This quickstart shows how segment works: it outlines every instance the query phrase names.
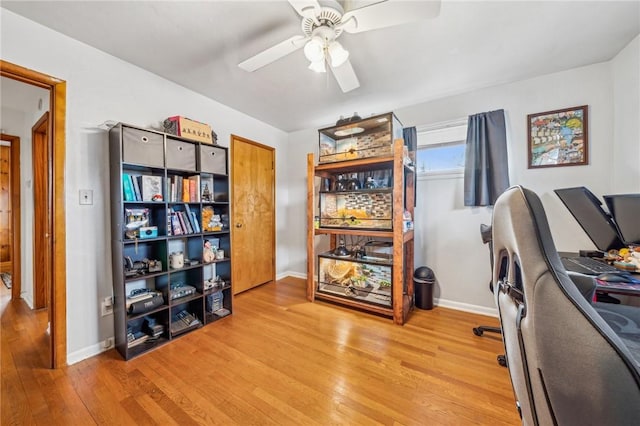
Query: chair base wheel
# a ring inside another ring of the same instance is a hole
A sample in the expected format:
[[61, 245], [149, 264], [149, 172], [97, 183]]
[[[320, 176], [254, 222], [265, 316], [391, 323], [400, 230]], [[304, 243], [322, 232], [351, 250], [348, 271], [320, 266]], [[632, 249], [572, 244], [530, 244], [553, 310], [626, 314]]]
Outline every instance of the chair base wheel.
[[500, 366], [505, 367], [507, 366], [506, 358], [505, 355], [498, 355], [497, 357], [497, 361]]
[[479, 328], [475, 327], [477, 328], [473, 328], [473, 333], [477, 336], [482, 336], [483, 334], [483, 330]]

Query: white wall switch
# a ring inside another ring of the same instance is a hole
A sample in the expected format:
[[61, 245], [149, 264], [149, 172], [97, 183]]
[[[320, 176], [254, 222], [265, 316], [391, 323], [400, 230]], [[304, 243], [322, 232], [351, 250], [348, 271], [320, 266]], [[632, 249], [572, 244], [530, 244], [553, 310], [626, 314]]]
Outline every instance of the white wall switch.
[[92, 205], [93, 203], [93, 191], [88, 189], [83, 189], [79, 190], [79, 204], [82, 205]]

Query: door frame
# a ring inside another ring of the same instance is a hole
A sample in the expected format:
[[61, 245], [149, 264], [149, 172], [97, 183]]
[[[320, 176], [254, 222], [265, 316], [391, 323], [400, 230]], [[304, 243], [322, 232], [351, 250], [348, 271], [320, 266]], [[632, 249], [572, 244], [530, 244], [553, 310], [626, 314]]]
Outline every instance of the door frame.
[[21, 288], [21, 211], [20, 202], [21, 198], [20, 189], [20, 137], [1, 133], [0, 140], [9, 142], [10, 154], [10, 166], [11, 180], [10, 184], [11, 200], [11, 274], [12, 285], [11, 294], [12, 299], [20, 298]]
[[52, 209], [49, 213], [52, 232], [50, 240], [51, 266], [51, 302], [49, 306], [50, 336], [50, 368], [59, 368], [65, 366], [67, 362], [66, 285], [66, 263], [65, 180], [64, 172], [65, 162], [66, 81], [2, 60], [0, 60], [0, 75], [9, 78], [46, 89], [50, 91], [50, 118], [52, 150], [49, 154], [52, 166], [50, 172], [49, 178], [52, 185]]
[[[243, 137], [231, 133], [230, 139], [231, 171], [230, 169], [231, 181], [231, 190], [230, 199], [233, 200], [233, 196], [235, 181], [235, 169], [234, 165], [235, 157], [234, 152], [236, 143], [243, 143], [255, 146], [271, 152], [272, 159], [273, 179], [272, 188], [273, 206], [272, 241], [272, 251], [273, 255], [272, 264], [272, 274], [271, 281], [276, 281], [276, 230], [276, 207], [277, 203], [276, 198], [276, 155], [275, 148], [270, 146], [259, 143]], [[235, 226], [232, 225], [236, 223], [235, 214], [236, 208], [235, 203], [231, 203], [230, 225], [231, 233], [231, 241], [232, 249], [234, 246], [235, 230]], [[235, 279], [233, 272], [235, 268], [232, 263], [232, 284]]]
[[[40, 211], [52, 211], [50, 174], [51, 168], [51, 159], [50, 152], [52, 151], [50, 134], [51, 130], [50, 114], [47, 110], [32, 127], [31, 137], [33, 181], [34, 211], [40, 206]], [[33, 303], [34, 309], [43, 309], [49, 306], [51, 297], [50, 293], [51, 285], [51, 255], [49, 251], [51, 247], [50, 239], [51, 231], [51, 215], [42, 216], [34, 214], [32, 255], [34, 260], [33, 265]], [[42, 175], [35, 172], [39, 169], [47, 171]], [[38, 235], [37, 230], [41, 230], [44, 235]], [[36, 184], [41, 181], [43, 185]]]

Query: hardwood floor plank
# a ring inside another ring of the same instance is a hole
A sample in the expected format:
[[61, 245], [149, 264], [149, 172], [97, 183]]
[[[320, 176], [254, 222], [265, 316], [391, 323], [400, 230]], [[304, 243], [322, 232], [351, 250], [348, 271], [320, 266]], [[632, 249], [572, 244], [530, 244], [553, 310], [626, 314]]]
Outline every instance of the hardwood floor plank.
[[41, 325], [28, 308], [1, 300], [2, 318], [2, 424], [200, 425], [314, 425], [337, 424], [360, 425], [519, 425], [507, 369], [497, 365], [496, 356], [504, 350], [499, 336], [474, 337], [471, 329], [479, 324], [496, 325], [497, 319], [437, 307], [430, 311], [414, 310], [404, 326], [393, 325], [390, 320], [323, 302], [306, 302], [304, 280], [286, 278], [234, 296], [234, 315], [177, 339], [169, 344], [126, 363], [112, 350], [74, 365], [56, 370], [43, 370], [41, 356], [29, 348], [43, 337]]

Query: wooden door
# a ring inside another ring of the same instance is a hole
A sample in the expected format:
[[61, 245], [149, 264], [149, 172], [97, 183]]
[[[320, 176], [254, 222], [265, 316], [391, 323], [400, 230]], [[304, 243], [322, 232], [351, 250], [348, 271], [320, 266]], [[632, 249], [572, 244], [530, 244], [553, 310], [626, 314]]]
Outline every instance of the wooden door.
[[34, 272], [34, 309], [47, 308], [49, 300], [49, 290], [51, 286], [51, 220], [52, 204], [50, 175], [51, 171], [49, 156], [51, 151], [49, 133], [49, 114], [47, 111], [32, 128], [33, 189], [34, 201], [34, 243], [33, 250]]
[[275, 280], [275, 149], [234, 135], [232, 135], [231, 147], [232, 171], [232, 217], [231, 221], [232, 237], [232, 275], [233, 295], [265, 283]]
[[0, 272], [12, 272], [12, 248], [11, 244], [12, 238], [12, 217], [11, 213], [12, 209], [11, 202], [11, 146], [7, 141], [0, 145]]

